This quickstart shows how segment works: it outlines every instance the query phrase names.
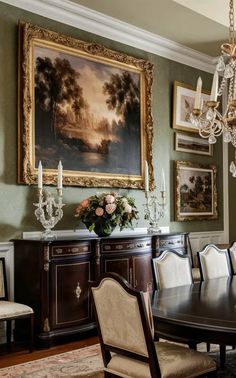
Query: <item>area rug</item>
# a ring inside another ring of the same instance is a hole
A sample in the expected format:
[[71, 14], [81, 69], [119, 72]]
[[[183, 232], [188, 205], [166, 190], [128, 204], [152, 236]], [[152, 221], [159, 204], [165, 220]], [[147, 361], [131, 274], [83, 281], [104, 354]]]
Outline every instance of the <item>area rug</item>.
[[55, 378], [64, 377], [68, 378], [72, 377], [74, 378], [78, 377], [85, 378], [104, 378], [103, 369], [103, 364], [101, 354], [100, 345], [96, 344], [91, 346], [64, 353], [59, 354], [49, 357], [20, 364], [5, 368], [0, 369], [0, 377], [9, 378]]
[[[6, 368], [0, 369], [0, 377], [9, 378], [73, 378], [78, 377], [85, 378], [103, 378], [103, 365], [99, 343], [95, 345], [80, 349], [33, 361], [13, 366]], [[218, 368], [217, 377], [222, 378], [229, 378], [236, 377], [236, 350], [233, 350], [229, 347], [227, 351], [225, 368], [223, 370]], [[211, 345], [211, 351], [209, 355], [216, 360], [216, 361], [219, 366], [219, 349], [218, 345]], [[198, 350], [204, 352], [207, 344], [203, 343], [198, 345]]]

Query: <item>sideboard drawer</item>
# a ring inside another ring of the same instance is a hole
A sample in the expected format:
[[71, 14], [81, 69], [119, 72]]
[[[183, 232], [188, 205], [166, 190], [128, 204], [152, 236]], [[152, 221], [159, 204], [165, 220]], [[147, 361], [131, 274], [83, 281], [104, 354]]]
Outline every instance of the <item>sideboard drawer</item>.
[[86, 254], [91, 253], [91, 244], [87, 242], [84, 242], [84, 243], [60, 245], [53, 245], [51, 249], [51, 257], [58, 257], [82, 255]]
[[163, 238], [160, 238], [159, 243], [159, 248], [162, 249], [166, 249], [171, 248], [175, 249], [176, 248], [181, 248], [185, 246], [185, 236], [183, 235], [175, 235], [175, 236]]
[[191, 251], [189, 241], [189, 237], [187, 232], [178, 232], [174, 233], [164, 234], [155, 235], [153, 241], [153, 247], [156, 254], [156, 256], [158, 256], [164, 251], [168, 249], [171, 249], [184, 255], [189, 254], [191, 255]]
[[146, 237], [148, 238], [144, 238], [136, 239], [138, 238], [128, 240], [127, 238], [125, 239], [102, 240], [101, 243], [101, 252], [102, 254], [118, 252], [118, 253], [129, 252], [133, 253], [134, 252], [140, 252], [151, 251], [152, 246], [151, 237]]

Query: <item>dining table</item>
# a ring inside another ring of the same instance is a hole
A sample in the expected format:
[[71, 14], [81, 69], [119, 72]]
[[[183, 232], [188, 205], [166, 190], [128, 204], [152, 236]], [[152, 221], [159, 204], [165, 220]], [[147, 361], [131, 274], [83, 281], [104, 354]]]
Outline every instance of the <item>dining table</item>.
[[156, 290], [151, 293], [151, 301], [153, 318], [155, 331], [159, 337], [168, 338], [190, 339], [199, 342], [213, 343], [223, 345], [236, 345], [236, 275], [229, 277], [223, 277], [197, 283], [172, 288]]

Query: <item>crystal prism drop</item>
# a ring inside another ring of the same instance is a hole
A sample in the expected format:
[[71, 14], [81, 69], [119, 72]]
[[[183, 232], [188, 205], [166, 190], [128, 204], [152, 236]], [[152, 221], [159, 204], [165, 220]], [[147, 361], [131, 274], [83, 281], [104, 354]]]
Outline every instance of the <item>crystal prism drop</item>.
[[233, 71], [232, 67], [228, 64], [229, 65], [226, 65], [224, 73], [224, 77], [227, 79], [231, 79], [229, 78], [233, 77], [234, 72]]
[[235, 165], [233, 161], [230, 163], [230, 168], [229, 166], [230, 173], [233, 173], [235, 170]]
[[209, 144], [215, 144], [217, 140], [216, 139], [214, 135], [210, 135], [208, 139]]
[[229, 131], [225, 131], [223, 134], [223, 141], [227, 143], [231, 142], [231, 136]]
[[218, 72], [219, 71], [220, 73], [220, 71], [224, 71], [225, 69], [225, 65], [222, 55], [219, 59], [218, 63], [216, 68]]
[[235, 179], [236, 175], [236, 168], [232, 174], [232, 178], [233, 176]]
[[213, 119], [214, 115], [214, 111], [212, 109], [211, 107], [210, 110], [209, 108], [206, 114], [206, 118], [209, 122], [210, 121]]

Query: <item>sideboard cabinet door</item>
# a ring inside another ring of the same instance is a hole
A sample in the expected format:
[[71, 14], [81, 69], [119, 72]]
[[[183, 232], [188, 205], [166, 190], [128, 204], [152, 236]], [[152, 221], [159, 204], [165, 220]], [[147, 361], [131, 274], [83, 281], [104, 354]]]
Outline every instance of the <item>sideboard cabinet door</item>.
[[148, 290], [152, 290], [153, 284], [152, 270], [151, 261], [153, 253], [152, 250], [152, 236], [146, 236], [144, 237], [136, 235], [137, 236], [129, 236], [117, 238], [105, 239], [101, 239], [100, 251], [101, 257], [101, 272], [114, 272], [119, 274], [125, 278], [131, 285], [139, 290], [147, 291]]
[[82, 324], [91, 321], [91, 302], [88, 284], [91, 279], [91, 260], [84, 260], [78, 261], [78, 259], [69, 260], [52, 261], [51, 266], [51, 286], [52, 290], [51, 295], [51, 327], [54, 329], [59, 329], [63, 327], [69, 327], [78, 324]]
[[132, 256], [131, 260], [132, 268], [132, 281], [131, 283], [136, 289], [144, 291], [152, 291], [153, 289], [153, 283], [152, 264], [151, 259], [152, 261], [152, 255], [150, 254], [143, 254], [145, 255], [137, 256]]
[[[95, 329], [95, 323], [92, 317], [92, 313], [89, 286], [89, 281], [94, 279], [94, 265], [95, 255], [93, 251], [93, 243], [92, 239], [84, 239], [79, 240], [47, 241], [14, 240], [15, 264], [15, 301], [29, 305], [34, 309], [35, 315], [35, 339], [37, 344], [44, 347], [49, 347], [57, 337], [64, 337], [65, 342], [69, 336], [90, 330]], [[15, 332], [19, 334], [19, 339], [23, 338], [21, 329], [19, 325]]]

